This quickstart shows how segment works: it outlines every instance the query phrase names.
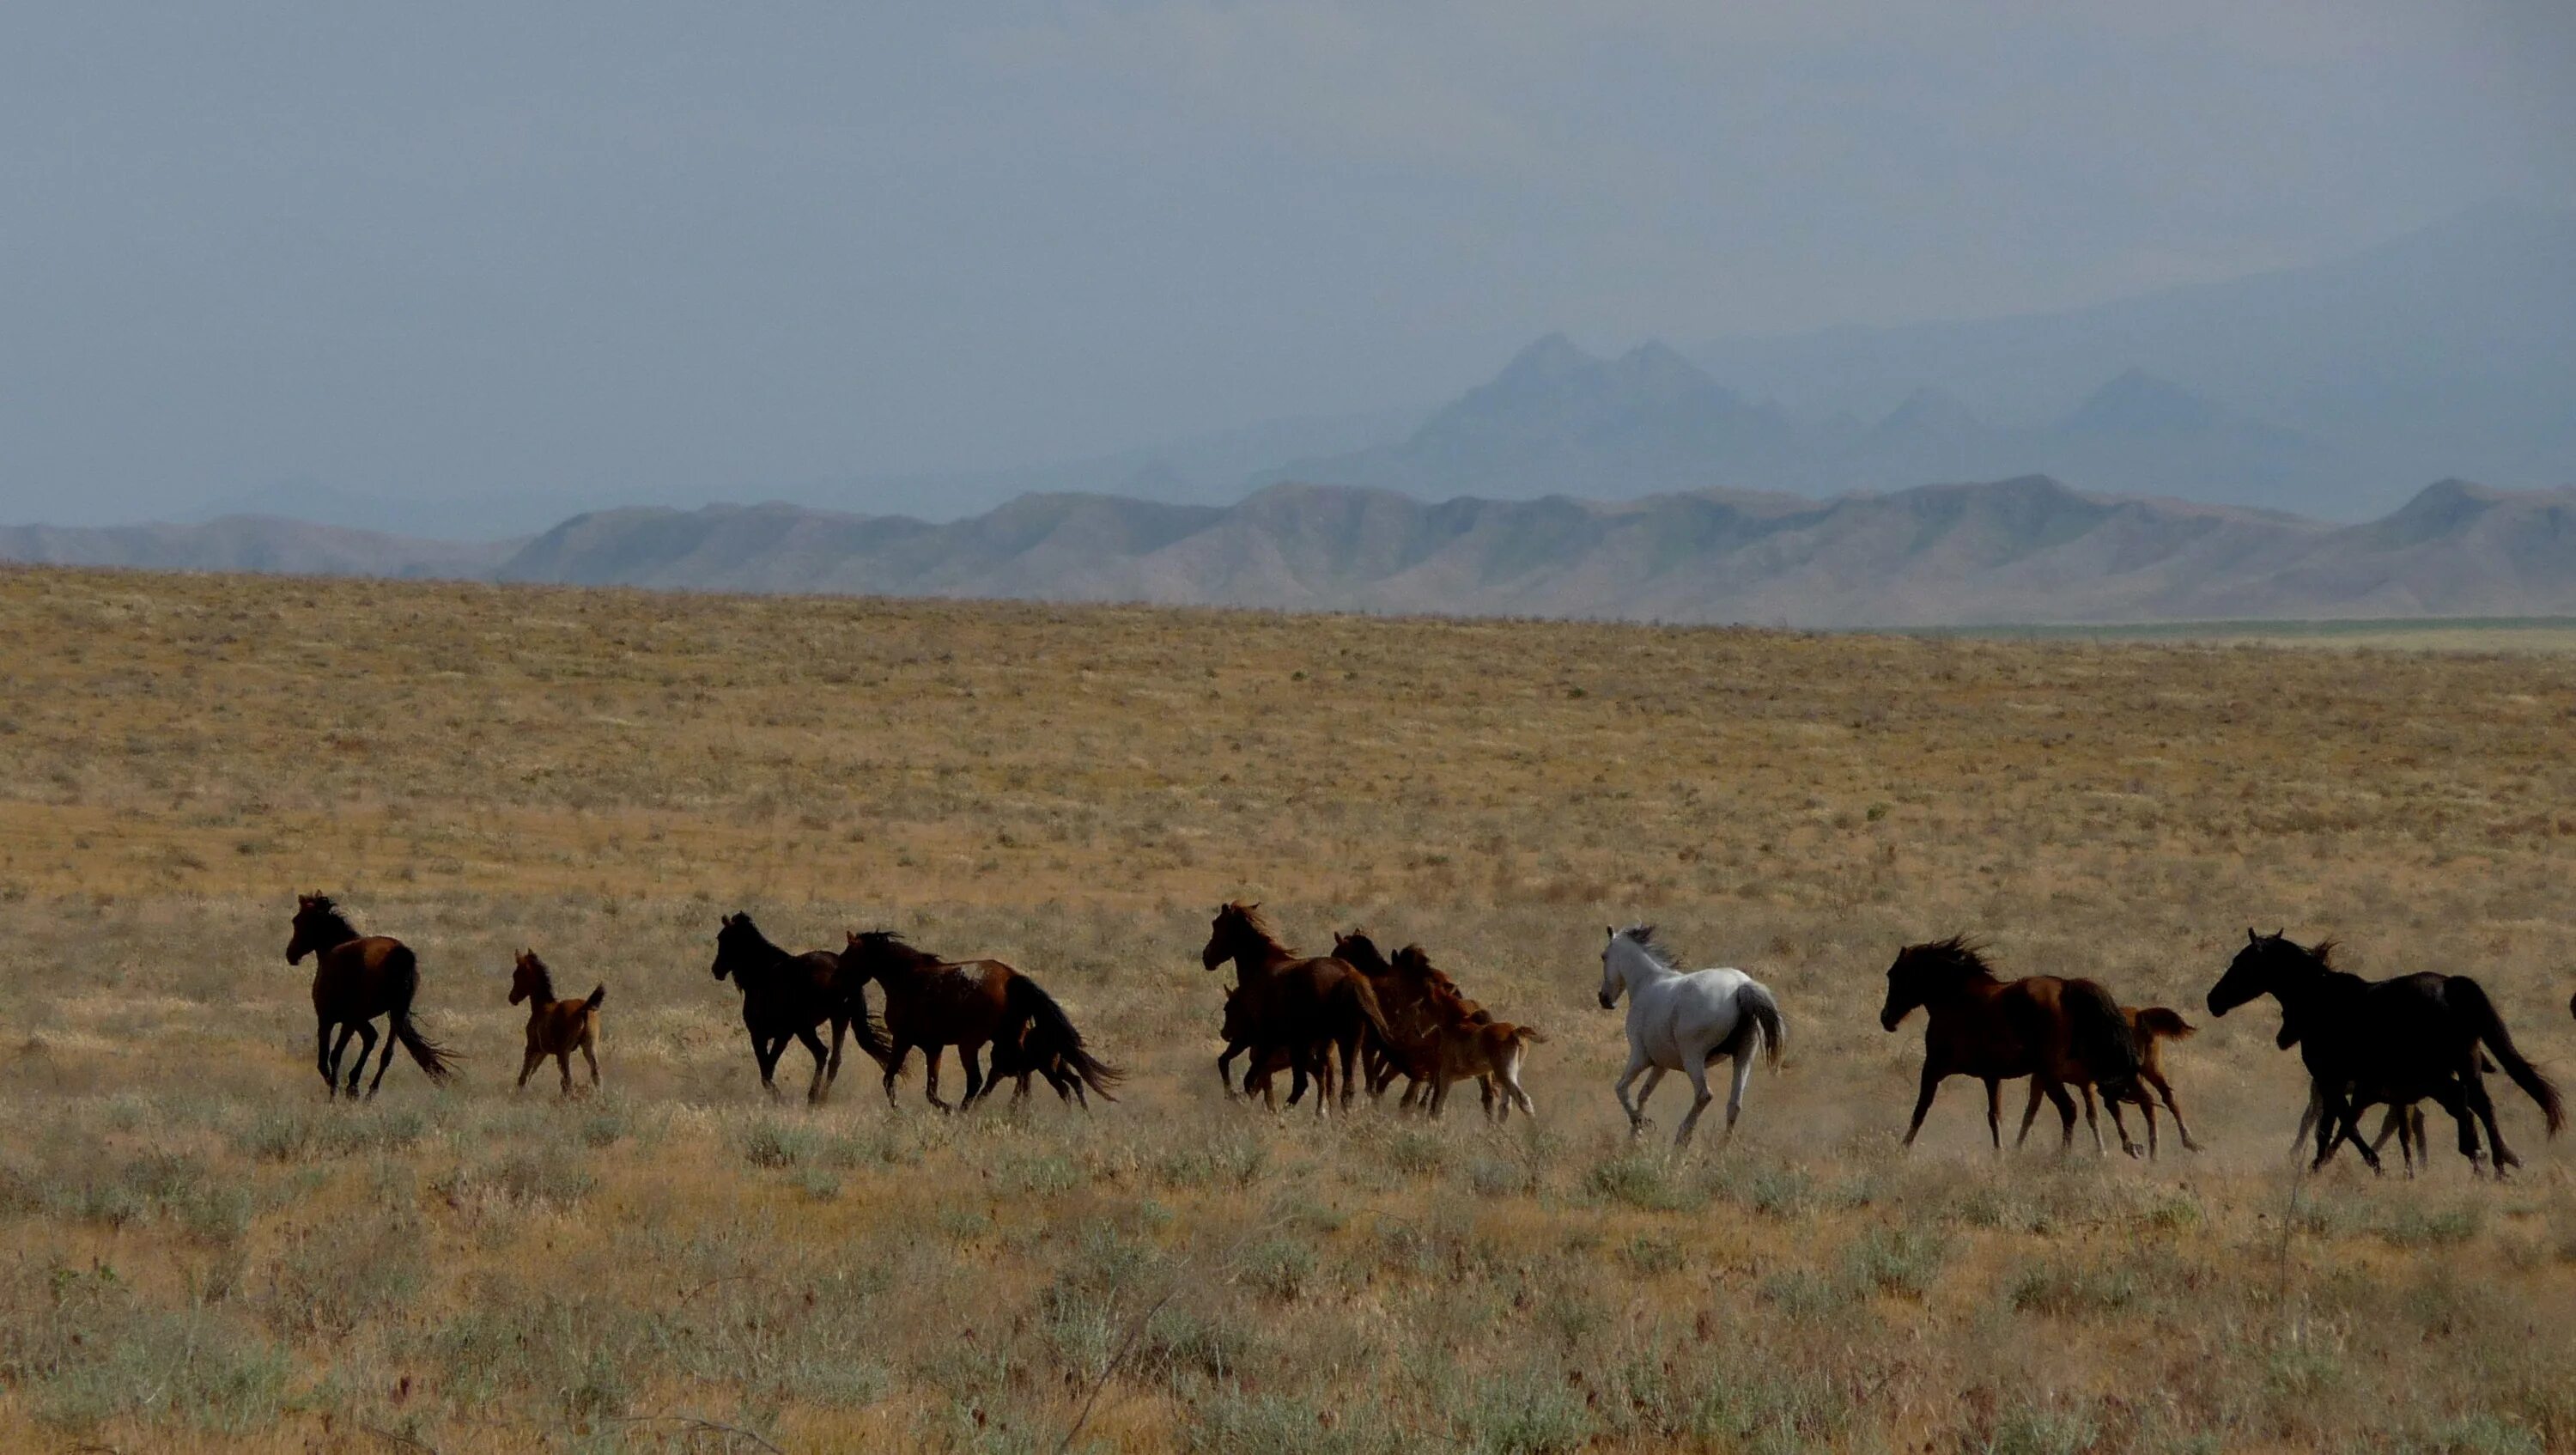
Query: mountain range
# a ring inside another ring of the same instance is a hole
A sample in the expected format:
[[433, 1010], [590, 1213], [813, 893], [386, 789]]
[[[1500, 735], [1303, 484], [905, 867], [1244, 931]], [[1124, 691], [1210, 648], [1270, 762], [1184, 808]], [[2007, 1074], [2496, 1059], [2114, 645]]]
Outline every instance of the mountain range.
[[1434, 504], [1383, 488], [1279, 483], [1227, 508], [1076, 494], [1029, 496], [962, 522], [842, 514], [786, 505], [623, 509], [579, 515], [532, 539], [470, 548], [245, 519], [147, 531], [0, 532], [0, 557], [83, 563], [396, 575], [681, 589], [1148, 602], [1296, 609], [1753, 623], [1818, 628], [2195, 620], [2576, 614], [2576, 490], [2512, 492], [2444, 480], [2380, 520], [2349, 526], [2233, 507], [2085, 493], [2038, 476], [1818, 500], [1773, 493], [1693, 491], [1618, 502], [1457, 498]]

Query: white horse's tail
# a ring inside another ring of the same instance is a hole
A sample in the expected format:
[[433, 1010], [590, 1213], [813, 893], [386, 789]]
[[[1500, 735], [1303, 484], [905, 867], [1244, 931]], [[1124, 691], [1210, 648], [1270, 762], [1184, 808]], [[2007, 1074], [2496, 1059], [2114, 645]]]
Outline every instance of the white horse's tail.
[[1748, 978], [1738, 990], [1735, 997], [1740, 1015], [1758, 1030], [1762, 1043], [1759, 1051], [1775, 1071], [1780, 1067], [1785, 1047], [1785, 1021], [1769, 988]]

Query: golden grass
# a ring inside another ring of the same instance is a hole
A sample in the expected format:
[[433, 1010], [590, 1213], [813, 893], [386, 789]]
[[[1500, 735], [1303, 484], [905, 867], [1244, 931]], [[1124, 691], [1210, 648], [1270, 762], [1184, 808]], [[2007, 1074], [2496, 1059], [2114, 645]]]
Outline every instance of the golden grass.
[[[2282, 1153], [2303, 1092], [2265, 1006], [2210, 1023], [2198, 1001], [2249, 923], [2345, 937], [2366, 974], [2429, 966], [2478, 973], [2537, 1060], [2568, 1065], [2576, 658], [2549, 653], [1967, 640], [0, 571], [0, 1112], [0, 1446], [130, 1450], [1055, 1449], [1097, 1386], [1080, 1449], [2576, 1449], [2576, 1185], [2525, 1101], [2497, 1082], [2526, 1176], [2474, 1186], [2449, 1146], [2413, 1185], [2339, 1168], [2295, 1184]], [[921, 1105], [917, 1062], [890, 1112], [861, 1059], [821, 1113], [760, 1099], [729, 987], [706, 977], [717, 915], [740, 907], [799, 948], [886, 923], [937, 950], [1007, 957], [1048, 985], [1133, 1079], [1118, 1106], [941, 1118]], [[1219, 985], [1195, 963], [1213, 905], [1258, 897], [1307, 945], [1360, 923], [1390, 946], [1418, 939], [1488, 1005], [1551, 1032], [1526, 1073], [1539, 1124], [1262, 1115], [1221, 1099], [1210, 1070]], [[2090, 974], [2205, 1025], [2170, 1057], [2206, 1152], [2146, 1166], [1984, 1152], [1978, 1095], [1954, 1085], [1911, 1157], [1896, 1154], [1921, 1034], [1876, 1028], [1882, 969], [1899, 943], [1965, 929], [2013, 968]], [[1678, 1159], [1628, 1144], [1608, 1087], [1625, 1042], [1593, 1001], [1601, 923], [1651, 918], [1698, 963], [1742, 963], [1776, 988], [1792, 1024], [1787, 1073], [1757, 1077], [1738, 1141]], [[445, 1093], [398, 1065], [372, 1107], [326, 1106], [312, 1070], [307, 975], [282, 963], [293, 890], [318, 888], [421, 951], [429, 1028], [474, 1058]], [[603, 1097], [511, 1096], [523, 1014], [504, 1004], [510, 950], [543, 951], [569, 993], [605, 979]]]

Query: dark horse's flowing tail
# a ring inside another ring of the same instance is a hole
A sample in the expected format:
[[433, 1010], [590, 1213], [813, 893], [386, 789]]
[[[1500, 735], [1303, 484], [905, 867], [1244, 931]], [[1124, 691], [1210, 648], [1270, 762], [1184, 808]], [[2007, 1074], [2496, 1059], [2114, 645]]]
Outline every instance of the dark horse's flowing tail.
[[1025, 1043], [1028, 1062], [1043, 1066], [1051, 1056], [1060, 1060], [1065, 1069], [1106, 1100], [1115, 1100], [1112, 1089], [1123, 1081], [1124, 1072], [1088, 1053], [1083, 1038], [1055, 1000], [1027, 976], [1014, 974], [1008, 981], [1005, 992], [1007, 1010], [1030, 1027]]
[[2142, 1061], [2128, 1021], [2114, 998], [2098, 983], [2080, 979], [2067, 981], [2061, 999], [2067, 1013], [2071, 1050], [2091, 1074], [2105, 1099], [2118, 1100], [2135, 1087]]
[[[1397, 1044], [1384, 1016], [1373, 987], [1365, 976], [1355, 973], [1344, 978], [1327, 993], [1327, 1006], [1330, 1011], [1336, 1038], [1346, 1028], [1356, 1030], [1362, 1026], [1392, 1052]], [[1350, 1016], [1358, 1017], [1359, 1026], [1353, 1026]]]
[[2445, 983], [2446, 998], [2456, 1003], [2472, 1029], [2515, 1084], [2522, 1088], [2538, 1105], [2544, 1114], [2548, 1133], [2554, 1137], [2565, 1122], [2562, 1101], [2554, 1084], [2520, 1054], [2491, 1002], [2476, 981], [2466, 976], [2453, 976]]
[[604, 1002], [605, 994], [605, 987], [603, 983], [596, 987], [587, 998], [585, 1002], [587, 1009], [594, 1011], [598, 1010]]
[[388, 1015], [389, 1031], [433, 1082], [444, 1082], [454, 1073], [455, 1054], [427, 1038], [411, 1019], [411, 1002], [418, 985], [418, 970], [413, 952], [406, 946], [397, 946], [391, 954], [389, 970], [404, 983], [402, 992], [396, 999]]

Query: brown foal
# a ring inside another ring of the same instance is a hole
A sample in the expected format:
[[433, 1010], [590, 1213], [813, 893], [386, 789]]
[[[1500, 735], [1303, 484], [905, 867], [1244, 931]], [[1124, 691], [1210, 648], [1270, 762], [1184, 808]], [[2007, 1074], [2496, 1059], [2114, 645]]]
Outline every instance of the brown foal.
[[568, 1055], [578, 1048], [587, 1063], [593, 1091], [601, 1084], [594, 1048], [600, 1013], [605, 994], [604, 983], [584, 999], [557, 999], [549, 969], [531, 948], [518, 953], [509, 998], [510, 1004], [529, 1003], [525, 1056], [517, 1084], [520, 1089], [548, 1055], [558, 1060], [564, 1096], [574, 1093]]

